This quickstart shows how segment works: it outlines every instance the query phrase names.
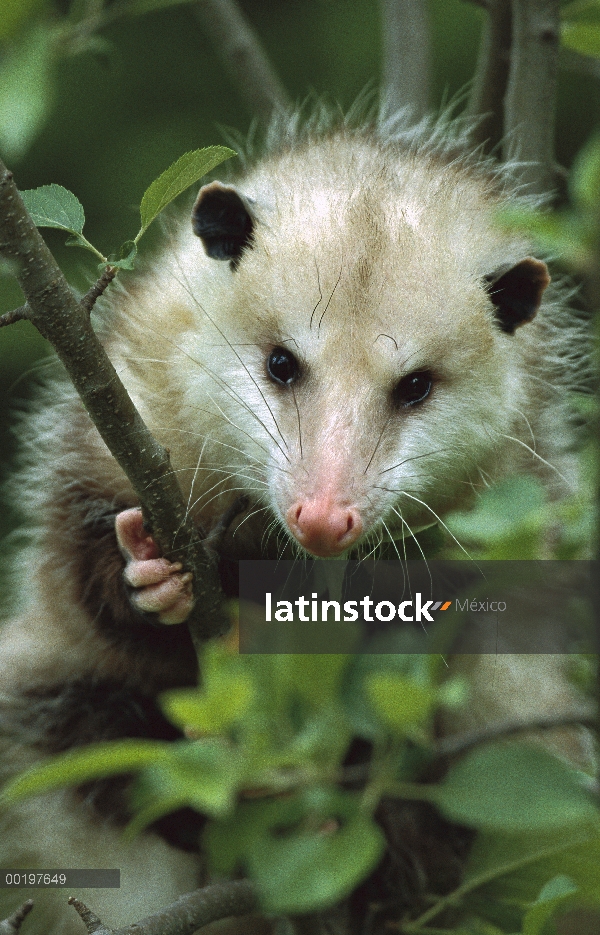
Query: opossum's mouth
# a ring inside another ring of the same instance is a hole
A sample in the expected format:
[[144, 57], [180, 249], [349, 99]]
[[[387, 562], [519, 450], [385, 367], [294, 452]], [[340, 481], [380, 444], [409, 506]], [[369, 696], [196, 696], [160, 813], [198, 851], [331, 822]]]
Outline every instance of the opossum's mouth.
[[357, 548], [369, 538], [369, 532], [378, 534], [379, 540], [383, 543], [394, 543], [411, 538], [436, 525], [436, 520], [417, 524], [409, 528], [406, 524], [378, 523], [369, 528], [365, 528], [364, 519], [356, 506], [336, 508], [327, 512], [319, 508], [319, 503], [314, 501], [306, 501], [302, 503], [297, 503], [287, 511], [284, 522], [288, 535], [310, 555], [317, 558], [338, 558]]

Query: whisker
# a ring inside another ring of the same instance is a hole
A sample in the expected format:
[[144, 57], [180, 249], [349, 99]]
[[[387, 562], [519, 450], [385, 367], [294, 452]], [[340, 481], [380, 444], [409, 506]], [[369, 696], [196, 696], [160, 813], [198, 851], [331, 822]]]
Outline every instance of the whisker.
[[[430, 593], [433, 594], [433, 578], [429, 564], [422, 547], [419, 541], [406, 520], [404, 518], [401, 512], [392, 506], [392, 511], [396, 514], [408, 531], [412, 539], [413, 539], [417, 546], [425, 563], [428, 572], [430, 583]], [[403, 538], [405, 557], [406, 555], [406, 545]], [[426, 632], [424, 625], [422, 624], [423, 629]]]
[[510, 405], [510, 409], [518, 414], [522, 418], [526, 425], [529, 431], [534, 449], [535, 449], [536, 445], [536, 439], [530, 422], [526, 415], [522, 411], [516, 407]]
[[209, 438], [205, 438], [202, 445], [190, 487], [190, 489], [185, 512], [185, 521], [188, 517], [190, 512], [190, 504], [195, 483], [197, 479], [204, 450]]
[[472, 561], [479, 569], [479, 567], [473, 558], [434, 510], [426, 503], [413, 495], [410, 494], [404, 490], [400, 490], [399, 493], [410, 498], [424, 507], [430, 512], [449, 534], [454, 541], [465, 554], [470, 561]]
[[128, 362], [134, 362], [138, 363], [143, 362], [148, 362], [162, 364], [167, 365], [171, 362], [164, 358], [159, 358], [141, 357], [129, 355], [122, 358]]
[[303, 460], [303, 453], [302, 438], [300, 413], [296, 396], [295, 390], [292, 383], [292, 394], [296, 410], [297, 416], [298, 425], [299, 441], [300, 455], [300, 459]]
[[[227, 476], [222, 478], [212, 485], [209, 489], [202, 492], [194, 501], [189, 510], [189, 512], [197, 506], [207, 496], [214, 490], [226, 483], [231, 477]], [[226, 491], [221, 490], [217, 496], [221, 496]], [[208, 502], [210, 503], [214, 497]], [[207, 506], [205, 503], [203, 508]]]
[[383, 426], [370, 458], [363, 472], [363, 476], [367, 474], [369, 468], [374, 458], [390, 420], [389, 415]]
[[[131, 317], [142, 327], [166, 341], [212, 379], [233, 400], [243, 407], [261, 426], [280, 450], [283, 456], [289, 461], [289, 457], [283, 449], [280, 444], [257, 414], [238, 392], [233, 389], [225, 380], [213, 371], [205, 364], [192, 355], [165, 334], [150, 326], [139, 317], [132, 314]], [[189, 289], [181, 282], [182, 288], [186, 289], [195, 302], [199, 304]], [[198, 411], [203, 411], [200, 406]]]
[[498, 433], [502, 437], [512, 441], [520, 445], [532, 454], [532, 456], [536, 458], [542, 463], [549, 468], [569, 486], [569, 481], [557, 468], [545, 459], [526, 443], [515, 437], [502, 433]]
[[238, 524], [234, 530], [233, 534], [234, 538], [245, 522], [258, 514], [262, 512], [266, 512], [268, 509], [268, 507], [264, 506], [263, 507], [259, 507], [250, 513]]
[[[239, 431], [251, 440], [254, 441], [252, 435], [244, 430], [235, 423], [226, 415], [213, 397], [207, 393], [209, 398], [224, 420], [228, 422], [232, 427]], [[265, 429], [285, 458], [289, 463], [289, 458], [278, 443], [268, 431], [259, 418], [259, 424], [263, 425]], [[271, 456], [267, 449], [257, 443], [256, 444], [264, 451], [265, 451], [271, 459]]]
[[[225, 491], [220, 491], [214, 495], [212, 498], [202, 505], [202, 509], [205, 510], [213, 501], [217, 499], [225, 493]], [[232, 487], [227, 490], [226, 493], [231, 493], [240, 492], [245, 494], [248, 493], [247, 489], [243, 487]], [[208, 491], [197, 499], [192, 506], [192, 509], [198, 504], [209, 491]], [[210, 489], [212, 490], [219, 485], [215, 485]]]
[[418, 460], [424, 457], [430, 457], [430, 456], [441, 452], [444, 449], [438, 449], [433, 451], [427, 452], [422, 454], [409, 457], [404, 459], [400, 462], [389, 467], [379, 472], [380, 475], [386, 473], [414, 460]]
[[229, 340], [226, 335], [198, 300], [196, 296], [190, 288], [188, 283], [187, 290], [192, 300], [207, 318], [212, 325], [233, 352], [239, 362], [244, 369], [261, 396], [271, 416], [284, 445], [288, 448], [287, 442], [282, 433], [276, 418], [259, 384], [238, 352], [233, 344]]
[[363, 562], [368, 560], [371, 555], [379, 548], [383, 541], [383, 537], [380, 535], [378, 539], [374, 534], [373, 536], [374, 540], [374, 545], [370, 550], [362, 559]]

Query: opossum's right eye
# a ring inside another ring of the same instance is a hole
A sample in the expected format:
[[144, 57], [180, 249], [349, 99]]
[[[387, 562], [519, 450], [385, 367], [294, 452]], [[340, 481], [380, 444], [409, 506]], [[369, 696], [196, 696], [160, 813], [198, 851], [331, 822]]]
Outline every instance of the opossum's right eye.
[[402, 378], [395, 386], [393, 392], [393, 399], [396, 406], [405, 407], [414, 405], [423, 401], [430, 393], [433, 383], [433, 377], [430, 371], [416, 371]]
[[287, 385], [293, 382], [297, 378], [300, 369], [298, 361], [294, 355], [287, 349], [280, 347], [276, 347], [270, 354], [267, 360], [267, 372], [273, 381], [282, 385]]

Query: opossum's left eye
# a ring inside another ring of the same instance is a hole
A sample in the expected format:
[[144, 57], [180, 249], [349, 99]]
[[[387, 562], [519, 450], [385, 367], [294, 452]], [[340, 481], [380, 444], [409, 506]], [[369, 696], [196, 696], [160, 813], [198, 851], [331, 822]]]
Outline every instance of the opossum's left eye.
[[398, 382], [393, 391], [393, 399], [396, 406], [405, 407], [414, 405], [423, 401], [430, 393], [433, 383], [433, 377], [430, 371], [416, 371], [404, 377]]
[[267, 360], [267, 370], [269, 375], [273, 381], [282, 385], [287, 385], [293, 382], [297, 378], [300, 369], [298, 361], [294, 355], [287, 349], [280, 347], [276, 347], [270, 354]]

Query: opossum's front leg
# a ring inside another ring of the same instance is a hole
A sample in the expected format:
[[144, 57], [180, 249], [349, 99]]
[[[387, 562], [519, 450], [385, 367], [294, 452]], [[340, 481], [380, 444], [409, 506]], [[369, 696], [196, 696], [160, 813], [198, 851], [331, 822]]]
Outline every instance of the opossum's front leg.
[[152, 536], [144, 529], [141, 508], [132, 508], [118, 513], [114, 522], [118, 545], [127, 562], [124, 572], [125, 581], [132, 589], [130, 598], [135, 607], [142, 612], [156, 613], [161, 624], [179, 624], [186, 620], [193, 606], [192, 583], [192, 573], [183, 573], [181, 563], [174, 563], [160, 556], [159, 550]]

